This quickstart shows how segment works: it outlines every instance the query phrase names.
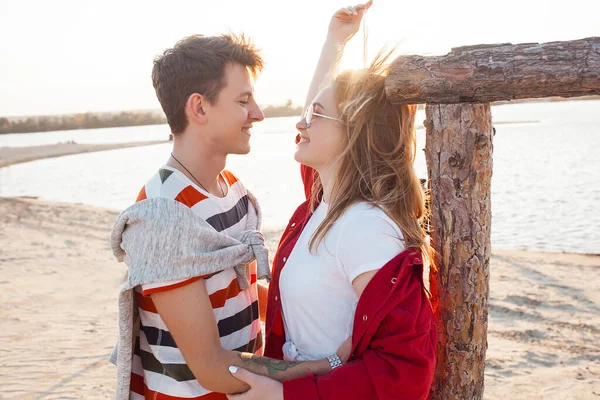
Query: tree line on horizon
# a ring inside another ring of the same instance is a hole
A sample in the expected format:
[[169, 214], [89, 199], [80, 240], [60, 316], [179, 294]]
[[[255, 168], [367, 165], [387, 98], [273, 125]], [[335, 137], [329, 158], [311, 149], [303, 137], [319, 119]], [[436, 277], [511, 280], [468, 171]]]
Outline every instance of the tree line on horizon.
[[[32, 116], [20, 118], [12, 118], [0, 117], [0, 134], [19, 133], [27, 133], [83, 129], [89, 129], [123, 127], [166, 124], [166, 118], [163, 113], [158, 111], [126, 111], [114, 113], [95, 113], [91, 112], [68, 115], [46, 116]], [[270, 105], [262, 108], [265, 118], [296, 116], [300, 116], [303, 111], [302, 107], [293, 105], [292, 101], [288, 100], [284, 106], [277, 106]], [[541, 99], [531, 99], [493, 102], [493, 105], [521, 103], [588, 100], [600, 100], [600, 96], [584, 96], [576, 98], [568, 98], [552, 97]], [[417, 107], [422, 110], [425, 106], [421, 104]]]
[[[0, 117], [0, 134], [44, 132], [53, 131], [106, 128], [152, 125], [165, 124], [167, 123], [165, 115], [159, 111], [125, 111], [116, 113], [95, 113], [91, 112], [68, 115], [48, 116], [31, 116], [20, 118], [22, 119]], [[266, 118], [276, 117], [299, 116], [302, 112], [302, 107], [294, 106], [291, 100], [288, 100], [284, 106], [276, 106], [270, 105], [263, 108], [263, 112]]]

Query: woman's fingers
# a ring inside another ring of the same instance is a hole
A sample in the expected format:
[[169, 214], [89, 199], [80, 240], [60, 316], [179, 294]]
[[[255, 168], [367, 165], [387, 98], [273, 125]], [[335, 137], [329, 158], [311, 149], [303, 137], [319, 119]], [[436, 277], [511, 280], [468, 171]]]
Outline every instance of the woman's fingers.
[[370, 0], [365, 3], [355, 6], [356, 9], [361, 9], [365, 8], [367, 9], [371, 7], [373, 3], [373, 0]]
[[366, 3], [357, 5], [354, 8], [359, 12], [365, 13], [372, 5], [373, 4], [373, 0], [371, 0], [367, 2]]
[[250, 372], [243, 368], [241, 368], [234, 366], [230, 366], [229, 369], [230, 373], [236, 378], [246, 383], [252, 387], [256, 385], [258, 375], [256, 375]]
[[234, 394], [226, 394], [227, 399], [230, 400], [245, 400], [248, 398], [247, 391], [246, 393]]
[[250, 389], [244, 393], [231, 395], [227, 396], [229, 400], [254, 400], [277, 399], [283, 399], [283, 388], [281, 383], [266, 377], [255, 374], [245, 369], [234, 366], [230, 366], [229, 369], [230, 373], [236, 378], [246, 383], [250, 386]]
[[357, 10], [353, 7], [349, 6], [349, 7], [344, 8], [337, 12], [342, 12], [350, 16], [357, 16], [358, 14]]
[[[253, 375], [244, 369], [243, 368], [239, 368], [235, 366], [230, 366], [229, 369], [230, 373], [236, 378], [246, 383], [251, 386], [250, 391], [255, 384], [255, 380]], [[246, 400], [249, 396], [249, 392], [238, 394], [228, 394], [227, 397], [230, 400]]]

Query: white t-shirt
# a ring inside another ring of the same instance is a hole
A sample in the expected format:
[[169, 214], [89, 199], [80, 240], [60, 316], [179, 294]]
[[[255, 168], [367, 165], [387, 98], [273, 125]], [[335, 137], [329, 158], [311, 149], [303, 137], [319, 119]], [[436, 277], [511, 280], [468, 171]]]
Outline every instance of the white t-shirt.
[[286, 339], [288, 343], [284, 346], [284, 354], [286, 359], [311, 360], [322, 359], [335, 353], [344, 340], [351, 336], [353, 323], [358, 297], [352, 286], [353, 280], [362, 273], [379, 269], [405, 249], [402, 233], [397, 224], [380, 209], [366, 202], [353, 205], [337, 220], [313, 254], [309, 250], [309, 242], [314, 233], [327, 214], [328, 204], [321, 202], [301, 234], [282, 271], [280, 279], [280, 287], [283, 315], [286, 326]]

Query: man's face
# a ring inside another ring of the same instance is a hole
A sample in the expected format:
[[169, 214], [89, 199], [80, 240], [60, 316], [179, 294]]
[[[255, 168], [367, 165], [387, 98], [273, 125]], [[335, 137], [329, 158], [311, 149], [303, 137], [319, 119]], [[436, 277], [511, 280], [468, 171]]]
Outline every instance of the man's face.
[[250, 74], [246, 68], [238, 64], [228, 64], [225, 68], [225, 86], [219, 93], [215, 104], [205, 103], [203, 107], [207, 121], [206, 125], [207, 139], [214, 149], [224, 154], [247, 154], [250, 150], [250, 140], [252, 124], [264, 120], [264, 115], [253, 97], [253, 84]]

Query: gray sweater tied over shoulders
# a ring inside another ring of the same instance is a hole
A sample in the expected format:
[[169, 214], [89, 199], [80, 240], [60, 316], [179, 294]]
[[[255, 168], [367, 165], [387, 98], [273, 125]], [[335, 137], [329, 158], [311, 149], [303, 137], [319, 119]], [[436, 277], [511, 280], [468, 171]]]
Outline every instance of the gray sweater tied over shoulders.
[[174, 200], [162, 198], [152, 198], [141, 201], [122, 211], [115, 222], [110, 239], [113, 253], [117, 260], [126, 264], [128, 268], [127, 280], [121, 287], [118, 300], [119, 318], [119, 329], [118, 342], [109, 358], [111, 362], [117, 366], [117, 380], [116, 399], [128, 399], [129, 395], [134, 341], [139, 331], [138, 312], [134, 291], [136, 286], [150, 283], [185, 279], [219, 272], [230, 268], [234, 269], [241, 289], [248, 289], [250, 282], [249, 264], [257, 260], [257, 278], [270, 281], [271, 277], [268, 262], [268, 252], [264, 243], [264, 237], [260, 231], [262, 215], [256, 198], [248, 191], [249, 205], [245, 230], [233, 237], [218, 232], [190, 208]]

